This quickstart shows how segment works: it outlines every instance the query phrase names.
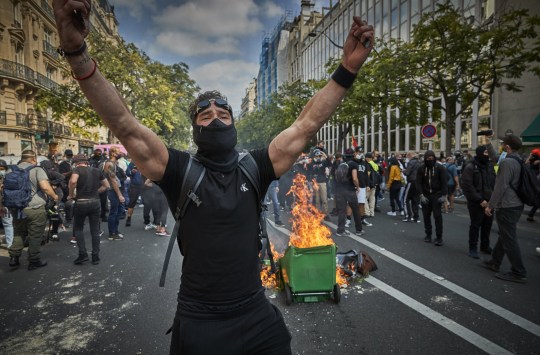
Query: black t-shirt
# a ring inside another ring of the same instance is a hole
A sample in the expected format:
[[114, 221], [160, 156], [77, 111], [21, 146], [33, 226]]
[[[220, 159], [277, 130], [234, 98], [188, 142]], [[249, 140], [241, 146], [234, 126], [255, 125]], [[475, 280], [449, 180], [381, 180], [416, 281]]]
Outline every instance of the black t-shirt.
[[96, 168], [83, 166], [73, 168], [72, 174], [78, 174], [79, 176], [77, 183], [76, 190], [76, 199], [98, 199], [99, 197], [98, 190], [102, 183], [105, 178], [102, 172]]
[[340, 182], [336, 180], [336, 184], [337, 188], [344, 190], [350, 190], [354, 191], [355, 190], [355, 186], [352, 180], [352, 170], [357, 170], [358, 173], [358, 163], [355, 162], [351, 160], [346, 162], [349, 167], [349, 169], [347, 173], [347, 181], [345, 182]]
[[[261, 284], [258, 261], [258, 219], [258, 201], [264, 196], [256, 196], [255, 190], [239, 168], [224, 174], [207, 168], [205, 176], [197, 192], [198, 197], [202, 202], [199, 207], [191, 202], [181, 222], [178, 240], [184, 256], [182, 268], [180, 295], [185, 298], [212, 304], [234, 303], [252, 295], [261, 289]], [[169, 148], [169, 160], [162, 180], [158, 183], [165, 193], [171, 210], [175, 211], [187, 162], [189, 158], [188, 153]], [[266, 192], [271, 181], [276, 179], [267, 149], [250, 151], [258, 166], [261, 184], [260, 189], [262, 195]]]

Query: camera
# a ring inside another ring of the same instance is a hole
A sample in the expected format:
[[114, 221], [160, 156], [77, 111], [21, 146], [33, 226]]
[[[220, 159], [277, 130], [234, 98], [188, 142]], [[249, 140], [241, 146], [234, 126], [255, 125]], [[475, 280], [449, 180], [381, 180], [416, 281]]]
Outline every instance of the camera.
[[490, 130], [482, 130], [477, 132], [477, 136], [489, 136], [493, 135], [493, 130], [489, 129]]

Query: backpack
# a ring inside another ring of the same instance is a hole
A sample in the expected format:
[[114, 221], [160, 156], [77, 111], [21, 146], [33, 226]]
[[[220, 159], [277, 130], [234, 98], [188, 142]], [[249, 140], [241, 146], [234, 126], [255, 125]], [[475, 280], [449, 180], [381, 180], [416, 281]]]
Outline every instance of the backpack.
[[337, 182], [344, 183], [349, 181], [348, 175], [349, 169], [349, 165], [345, 162], [341, 162], [337, 168], [335, 173], [336, 179]]
[[532, 169], [526, 167], [522, 160], [512, 155], [508, 155], [507, 158], [511, 158], [516, 160], [520, 163], [521, 167], [519, 182], [519, 186], [516, 188], [510, 184], [510, 186], [516, 193], [522, 202], [527, 205], [540, 207], [540, 184]]
[[[182, 183], [176, 209], [174, 216], [176, 222], [171, 235], [166, 253], [161, 275], [159, 283], [160, 287], [164, 287], [166, 274], [172, 250], [178, 234], [181, 219], [185, 214], [190, 203], [193, 202], [198, 206], [202, 203], [196, 194], [197, 190], [205, 175], [206, 169], [200, 162], [190, 155]], [[260, 183], [258, 166], [250, 153], [240, 153], [238, 157], [238, 165], [244, 175], [254, 188], [257, 196], [259, 216], [263, 214], [262, 204], [259, 198], [260, 194]], [[265, 233], [265, 227], [259, 220], [259, 249], [262, 249], [262, 242], [260, 239]], [[183, 256], [181, 248], [180, 251]]]
[[32, 165], [23, 169], [18, 167], [16, 164], [10, 167], [12, 171], [5, 176], [3, 190], [3, 205], [6, 207], [16, 209], [18, 210], [18, 218], [22, 218], [22, 210], [27, 207], [33, 196], [31, 180], [30, 179], [30, 171], [37, 166]]
[[127, 177], [127, 176], [124, 170], [121, 168], [117, 166], [116, 169], [116, 175], [122, 184], [123, 183], [126, 181]]

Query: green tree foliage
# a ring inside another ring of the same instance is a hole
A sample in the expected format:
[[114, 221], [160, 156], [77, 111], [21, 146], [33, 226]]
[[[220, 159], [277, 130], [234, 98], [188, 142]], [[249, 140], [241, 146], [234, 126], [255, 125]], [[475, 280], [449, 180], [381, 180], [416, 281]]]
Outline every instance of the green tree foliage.
[[250, 149], [261, 148], [268, 145], [274, 137], [293, 123], [300, 114], [304, 107], [312, 96], [314, 92], [313, 83], [303, 83], [298, 81], [293, 83], [284, 85], [279, 89], [277, 93], [273, 93], [264, 105], [256, 110], [247, 114], [236, 123], [238, 134], [238, 147], [241, 149]]
[[[94, 31], [87, 39], [90, 48], [98, 49], [92, 51], [92, 55], [98, 64], [100, 70], [126, 101], [127, 105], [140, 122], [154, 131], [168, 144], [181, 148], [187, 148], [190, 137], [189, 132], [190, 122], [186, 113], [189, 104], [198, 88], [193, 80], [189, 77], [187, 64], [182, 63], [167, 65], [152, 60], [133, 44], [122, 41], [118, 43], [113, 43]], [[80, 133], [89, 138], [98, 138], [89, 136], [87, 127], [96, 127], [102, 124], [101, 120], [87, 101], [75, 80], [69, 80], [67, 84], [61, 85], [56, 90], [39, 93], [37, 108], [43, 111], [47, 108], [53, 109], [53, 116], [55, 120], [65, 119], [72, 124], [75, 133]], [[66, 78], [71, 75], [66, 70], [63, 74]]]
[[[390, 80], [400, 84], [391, 93], [393, 97], [390, 101], [400, 109], [400, 119], [403, 123], [420, 124], [426, 123], [429, 116], [426, 104], [432, 104], [436, 109], [430, 115], [446, 129], [446, 153], [450, 154], [455, 119], [459, 116], [469, 116], [473, 101], [478, 98], [481, 104], [490, 97], [496, 88], [502, 87], [512, 91], [519, 91], [520, 87], [515, 82], [527, 69], [539, 76], [540, 43], [537, 39], [540, 20], [537, 16], [529, 16], [528, 10], [507, 10], [489, 18], [480, 24], [464, 16], [449, 3], [439, 5], [435, 11], [424, 15], [412, 32], [412, 39], [409, 43], [399, 42], [392, 43], [393, 59], [387, 58], [393, 68], [400, 68], [397, 72], [392, 73]], [[441, 118], [441, 112], [445, 113], [445, 119]]]

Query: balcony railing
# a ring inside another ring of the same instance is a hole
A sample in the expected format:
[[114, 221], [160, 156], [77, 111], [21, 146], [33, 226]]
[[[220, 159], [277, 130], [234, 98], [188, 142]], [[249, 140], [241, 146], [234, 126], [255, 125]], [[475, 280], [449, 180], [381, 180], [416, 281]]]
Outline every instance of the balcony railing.
[[7, 112], [5, 111], [0, 111], [0, 124], [6, 125], [7, 123]]
[[45, 40], [43, 40], [43, 47], [44, 51], [52, 57], [56, 59], [59, 59], [60, 57], [56, 49], [52, 44]]
[[52, 90], [57, 89], [59, 85], [56, 82], [49, 78], [39, 73], [37, 73], [37, 78], [36, 80], [37, 84], [47, 89]]
[[52, 8], [48, 3], [46, 0], [42, 0], [41, 3], [41, 7], [49, 17], [53, 20], [55, 19], [54, 17], [54, 13]]
[[16, 113], [16, 125], [18, 126], [27, 127], [27, 129], [30, 125], [29, 122], [28, 115], [21, 113]]
[[46, 118], [42, 117], [37, 119], [37, 130], [42, 131], [47, 131], [48, 129], [48, 123]]
[[71, 127], [65, 126], [64, 127], [64, 135], [68, 136], [72, 136]]
[[17, 79], [21, 79], [50, 90], [55, 88], [59, 85], [52, 80], [41, 74], [36, 72], [27, 66], [10, 61], [2, 59], [0, 59], [0, 76], [6, 76]]

